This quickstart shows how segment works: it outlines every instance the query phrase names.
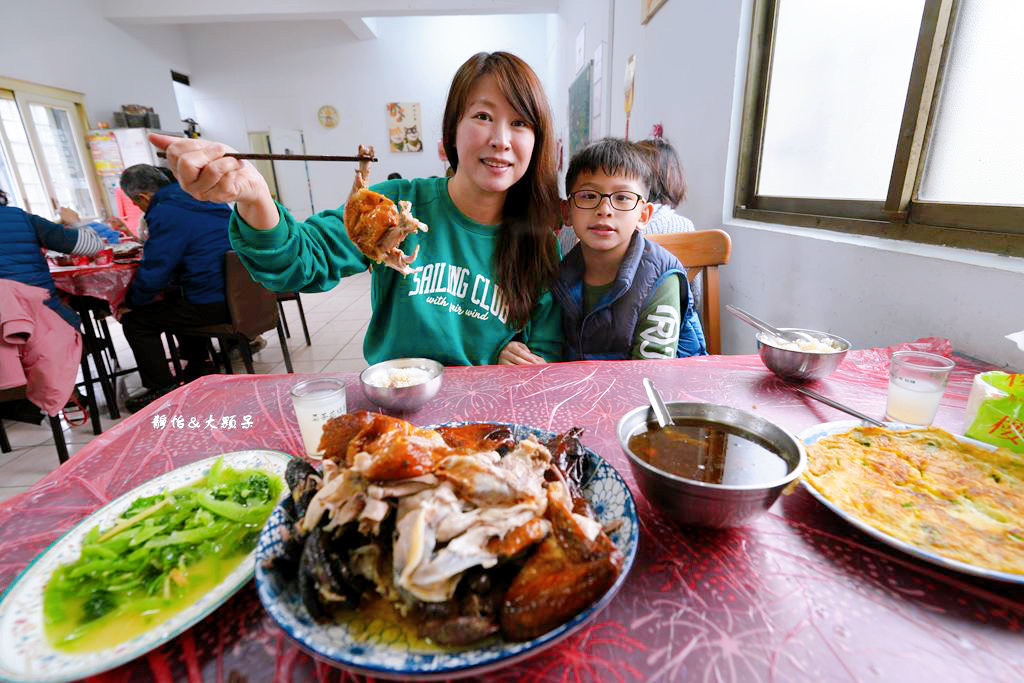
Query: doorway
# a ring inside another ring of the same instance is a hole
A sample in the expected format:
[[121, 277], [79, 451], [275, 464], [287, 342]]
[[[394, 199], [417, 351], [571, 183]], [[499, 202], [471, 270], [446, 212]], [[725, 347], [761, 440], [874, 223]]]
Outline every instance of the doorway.
[[[297, 220], [304, 220], [314, 213], [311, 186], [307, 161], [274, 161], [272, 164], [279, 194], [278, 200]], [[271, 127], [268, 134], [270, 152], [276, 154], [305, 154], [304, 138], [301, 130], [277, 128]]]

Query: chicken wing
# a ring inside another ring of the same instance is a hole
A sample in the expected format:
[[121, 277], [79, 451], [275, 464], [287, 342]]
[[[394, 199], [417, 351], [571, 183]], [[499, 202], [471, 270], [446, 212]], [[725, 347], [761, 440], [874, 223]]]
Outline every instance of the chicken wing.
[[448, 444], [454, 448], [466, 451], [493, 450], [503, 455], [514, 448], [517, 442], [508, 426], [500, 424], [481, 423], [456, 426], [441, 426], [437, 430]]
[[360, 188], [351, 195], [345, 207], [344, 222], [350, 238], [367, 258], [377, 263], [382, 263], [404, 274], [414, 272], [409, 266], [418, 255], [418, 246], [411, 256], [404, 253], [398, 246], [408, 235], [419, 231], [428, 232], [428, 227], [411, 215], [411, 202], [402, 200], [397, 207], [392, 200], [369, 189]]
[[572, 513], [572, 501], [561, 482], [551, 482], [548, 489], [547, 519], [551, 522], [552, 533], [544, 539], [512, 582], [503, 601], [500, 620], [503, 634], [511, 640], [530, 640], [567, 621], [595, 601], [611, 587], [620, 571], [624, 560], [622, 555], [595, 521]]
[[359, 472], [368, 480], [379, 481], [406, 479], [430, 473], [443, 458], [453, 454], [453, 449], [447, 445], [437, 432], [417, 427], [403, 420], [375, 413], [362, 411], [334, 417], [325, 425], [321, 443], [326, 458], [347, 466]]

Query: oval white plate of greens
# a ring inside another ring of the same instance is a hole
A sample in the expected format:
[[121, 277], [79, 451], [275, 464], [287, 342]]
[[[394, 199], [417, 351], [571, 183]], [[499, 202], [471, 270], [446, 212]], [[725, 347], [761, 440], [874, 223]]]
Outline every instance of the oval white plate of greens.
[[113, 526], [137, 499], [173, 491], [197, 483], [208, 475], [218, 458], [223, 458], [223, 464], [236, 470], [259, 469], [282, 479], [282, 496], [288, 489], [283, 483], [285, 469], [292, 456], [272, 450], [248, 450], [228, 453], [204, 459], [160, 475], [112, 501], [81, 521], [33, 561], [9, 587], [0, 600], [0, 679], [15, 682], [36, 683], [79, 679], [105, 671], [125, 663], [176, 637], [211, 613], [247, 582], [253, 576], [255, 548], [221, 580], [192, 604], [149, 627], [138, 635], [118, 644], [86, 652], [69, 652], [55, 648], [48, 640], [44, 620], [44, 591], [55, 570], [78, 559], [87, 534], [96, 527], [106, 530]]

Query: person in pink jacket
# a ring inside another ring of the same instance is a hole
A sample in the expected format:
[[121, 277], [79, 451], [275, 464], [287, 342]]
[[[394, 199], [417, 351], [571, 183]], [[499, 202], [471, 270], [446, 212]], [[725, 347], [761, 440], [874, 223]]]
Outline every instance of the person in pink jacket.
[[69, 325], [45, 303], [50, 294], [46, 289], [27, 285], [13, 280], [0, 279], [0, 390], [27, 385], [27, 399], [52, 417], [61, 412], [74, 392], [78, 369], [76, 359], [82, 356], [82, 338], [78, 331]]

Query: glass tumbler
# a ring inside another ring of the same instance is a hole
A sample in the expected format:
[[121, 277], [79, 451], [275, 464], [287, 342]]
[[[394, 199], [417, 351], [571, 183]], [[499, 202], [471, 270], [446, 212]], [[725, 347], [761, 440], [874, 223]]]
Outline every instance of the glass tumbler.
[[313, 460], [322, 459], [323, 453], [318, 449], [324, 424], [330, 419], [346, 412], [346, 384], [340, 379], [324, 377], [302, 381], [293, 386], [290, 391], [307, 457]]
[[945, 357], [929, 353], [916, 351], [901, 351], [893, 353], [891, 360], [887, 402], [885, 416], [887, 420], [918, 426], [929, 426], [934, 419], [951, 371], [955, 365], [953, 361]]

